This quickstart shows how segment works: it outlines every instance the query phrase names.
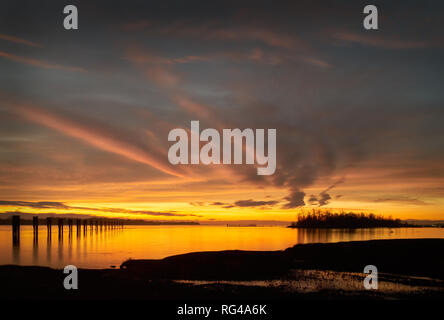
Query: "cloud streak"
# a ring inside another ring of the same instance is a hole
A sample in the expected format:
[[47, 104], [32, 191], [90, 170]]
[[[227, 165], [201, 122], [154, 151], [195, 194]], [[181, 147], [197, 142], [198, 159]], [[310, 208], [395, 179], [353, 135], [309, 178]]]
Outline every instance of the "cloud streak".
[[418, 199], [406, 196], [393, 196], [395, 197], [390, 197], [378, 198], [374, 200], [373, 201], [373, 202], [378, 203], [382, 203], [389, 202], [406, 204], [415, 205], [421, 205], [419, 206], [429, 205], [429, 203], [423, 201]]
[[0, 39], [3, 40], [19, 44], [22, 44], [31, 47], [42, 47], [40, 44], [23, 39], [18, 37], [0, 33]]
[[280, 202], [278, 201], [273, 200], [267, 201], [256, 201], [252, 199], [247, 199], [249, 200], [239, 200], [235, 202], [234, 201], [234, 206], [241, 207], [251, 207], [270, 206], [275, 205]]
[[[275, 200], [271, 200], [267, 201], [248, 199], [246, 200], [238, 200], [232, 203], [223, 202], [217, 201], [211, 203], [208, 205], [215, 206], [220, 206], [224, 208], [236, 208], [234, 207], [243, 208], [247, 208], [273, 206], [279, 203], [281, 201]], [[201, 202], [197, 202], [199, 203], [192, 203], [192, 205], [199, 206], [204, 206], [208, 204]]]
[[352, 43], [355, 43], [366, 46], [378, 47], [388, 49], [416, 49], [439, 46], [443, 43], [439, 41], [409, 40], [405, 40], [396, 38], [389, 38], [380, 36], [372, 35], [367, 35], [350, 32], [336, 32], [332, 34], [332, 38], [339, 40]]
[[200, 217], [199, 215], [188, 213], [190, 214], [184, 214], [173, 212], [164, 212], [145, 210], [131, 210], [120, 208], [114, 208], [102, 207], [104, 208], [89, 207], [69, 206], [61, 202], [49, 202], [41, 201], [37, 202], [23, 201], [8, 201], [0, 200], [0, 206], [7, 206], [26, 207], [36, 209], [52, 209], [75, 210], [96, 211], [100, 212], [109, 213], [134, 214], [139, 215], [162, 216], [169, 217], [184, 217], [188, 216], [195, 217]]
[[25, 118], [31, 121], [50, 128], [69, 136], [78, 139], [102, 150], [123, 156], [134, 161], [146, 164], [155, 168], [167, 174], [182, 178], [183, 175], [160, 159], [143, 149], [119, 138], [101, 131], [97, 128], [92, 128], [61, 115], [58, 115], [45, 109], [23, 104], [14, 106], [13, 110]]
[[72, 72], [87, 72], [87, 70], [83, 68], [79, 67], [74, 67], [61, 65], [57, 64], [53, 64], [40, 60], [31, 58], [27, 58], [19, 56], [2, 51], [0, 51], [0, 57], [9, 60], [19, 63], [47, 69], [55, 69]]

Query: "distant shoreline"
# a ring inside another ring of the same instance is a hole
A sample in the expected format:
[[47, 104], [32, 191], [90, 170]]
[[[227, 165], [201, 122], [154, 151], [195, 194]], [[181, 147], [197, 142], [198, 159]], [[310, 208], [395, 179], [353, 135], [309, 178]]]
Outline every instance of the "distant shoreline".
[[444, 228], [444, 225], [412, 225], [390, 226], [356, 226], [350, 227], [342, 226], [315, 226], [311, 227], [292, 225], [290, 225], [286, 227], [288, 228], [301, 229], [373, 229], [380, 228], [389, 229], [410, 228]]

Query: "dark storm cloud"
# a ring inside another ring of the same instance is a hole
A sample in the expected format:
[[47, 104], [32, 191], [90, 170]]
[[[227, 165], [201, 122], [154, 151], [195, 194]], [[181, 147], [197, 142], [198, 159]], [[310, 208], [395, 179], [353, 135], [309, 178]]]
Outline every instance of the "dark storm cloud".
[[285, 197], [285, 200], [287, 200], [287, 203], [283, 205], [283, 208], [288, 209], [300, 207], [305, 205], [304, 196], [305, 198], [305, 193], [296, 189], [293, 188], [293, 189], [287, 197]]
[[220, 206], [224, 208], [231, 208], [254, 207], [258, 207], [273, 206], [279, 203], [281, 201], [276, 200], [262, 201], [257, 201], [252, 199], [249, 199], [245, 200], [238, 200], [232, 203], [216, 201], [208, 204], [202, 203], [199, 205], [203, 206], [207, 205], [216, 206]]
[[319, 203], [318, 202], [318, 198], [314, 195], [310, 195], [309, 200], [308, 198], [308, 203], [312, 205]]
[[[308, 200], [310, 204], [315, 205], [313, 204], [318, 204], [319, 207], [326, 205], [327, 205], [332, 198], [330, 194], [328, 192], [337, 186], [345, 181], [345, 178], [341, 178], [332, 184], [320, 193], [318, 197], [317, 197], [313, 195]], [[336, 197], [337, 200], [340, 197]]]
[[[330, 194], [328, 192], [338, 185], [344, 182], [346, 178], [341, 178], [321, 192], [318, 196], [312, 195], [309, 197], [308, 202], [311, 205], [318, 205], [319, 207], [327, 205], [332, 198]], [[339, 199], [342, 195], [339, 195], [335, 197], [335, 199]]]
[[329, 203], [329, 201], [331, 198], [331, 197], [328, 193], [324, 192], [322, 192], [319, 197], [318, 202], [319, 202], [319, 206], [323, 206]]
[[254, 201], [253, 199], [249, 199], [247, 200], [239, 200], [235, 202], [234, 201], [234, 206], [241, 207], [250, 207], [267, 206], [274, 205], [280, 202], [278, 201], [272, 201], [274, 200], [266, 201]]

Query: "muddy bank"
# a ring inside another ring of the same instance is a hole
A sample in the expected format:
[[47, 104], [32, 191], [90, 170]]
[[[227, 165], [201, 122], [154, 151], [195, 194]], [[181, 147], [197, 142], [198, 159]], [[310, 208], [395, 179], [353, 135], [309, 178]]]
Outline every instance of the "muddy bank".
[[272, 279], [284, 275], [291, 269], [314, 269], [357, 272], [362, 272], [365, 265], [375, 265], [380, 272], [419, 276], [424, 276], [444, 279], [444, 249], [444, 239], [405, 239], [401, 240], [379, 240], [333, 243], [305, 244], [297, 245], [282, 251], [238, 251], [198, 252], [173, 256], [158, 260], [130, 260], [123, 263], [120, 268], [144, 278], [211, 280], [245, 280]]

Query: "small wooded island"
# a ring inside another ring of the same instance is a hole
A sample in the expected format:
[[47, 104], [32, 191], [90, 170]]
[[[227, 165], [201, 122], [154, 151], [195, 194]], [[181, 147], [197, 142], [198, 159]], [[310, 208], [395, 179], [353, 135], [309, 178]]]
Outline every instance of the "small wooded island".
[[404, 222], [399, 219], [386, 218], [382, 216], [378, 216], [372, 213], [368, 214], [364, 213], [345, 212], [337, 213], [333, 213], [329, 211], [319, 210], [314, 209], [310, 212], [300, 214], [296, 222], [292, 223], [288, 228], [349, 228], [353, 229], [358, 228], [378, 228], [386, 227], [390, 228], [411, 227], [415, 226]]

